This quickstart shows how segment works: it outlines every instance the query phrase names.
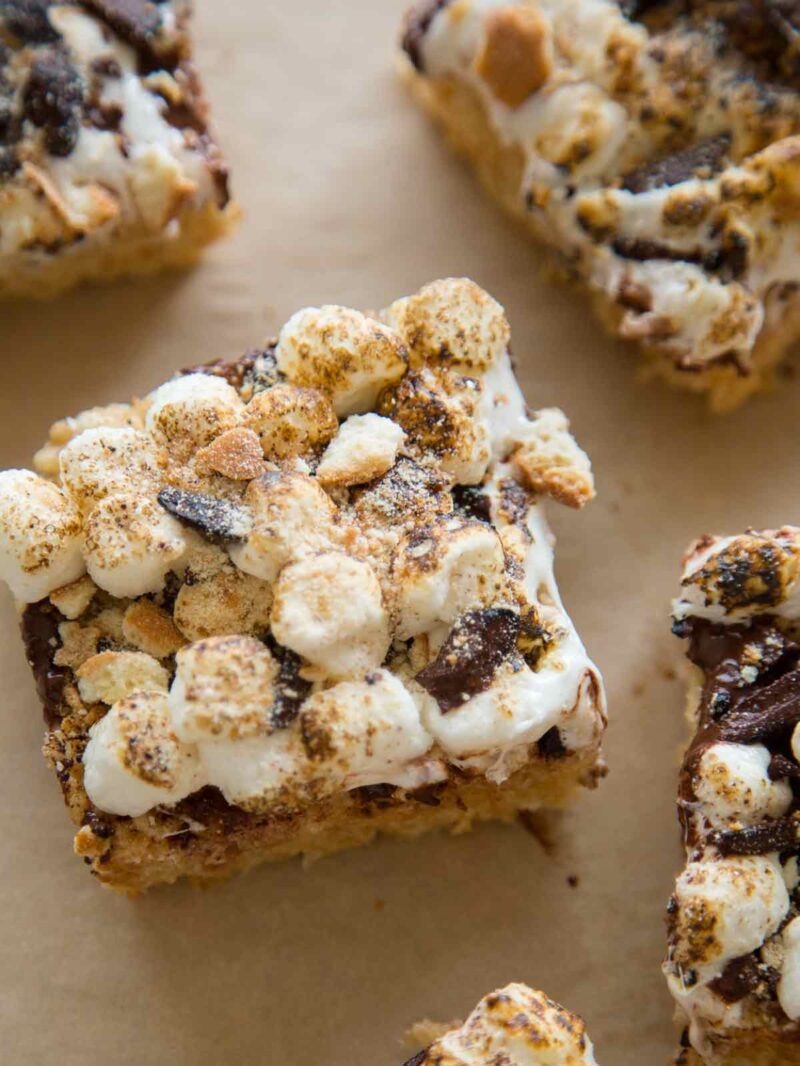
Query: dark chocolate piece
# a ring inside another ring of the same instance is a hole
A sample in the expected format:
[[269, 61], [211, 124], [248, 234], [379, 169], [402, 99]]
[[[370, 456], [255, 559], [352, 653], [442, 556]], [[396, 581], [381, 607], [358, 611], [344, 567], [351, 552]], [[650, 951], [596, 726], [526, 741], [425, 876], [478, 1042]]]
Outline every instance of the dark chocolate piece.
[[491, 498], [477, 486], [457, 485], [453, 487], [452, 492], [455, 509], [469, 518], [491, 524]]
[[80, 129], [79, 113], [83, 98], [83, 86], [80, 76], [64, 53], [55, 48], [48, 48], [39, 52], [33, 60], [27, 81], [22, 92], [23, 113], [34, 125], [43, 129], [46, 148], [52, 155], [64, 157], [70, 154], [77, 142]]
[[720, 852], [724, 857], [733, 856], [764, 855], [770, 852], [796, 848], [800, 841], [800, 813], [768, 823], [746, 827], [740, 830], [718, 831], [711, 834], [709, 840]]
[[772, 756], [768, 769], [768, 775], [771, 781], [775, 781], [800, 778], [800, 766], [792, 759], [781, 754], [776, 754]]
[[69, 673], [67, 669], [54, 665], [53, 660], [56, 651], [61, 645], [58, 628], [65, 619], [53, 605], [46, 600], [26, 606], [21, 621], [21, 632], [27, 660], [32, 670], [48, 727], [52, 728], [59, 722], [64, 704], [64, 690]]
[[489, 608], [468, 612], [459, 618], [442, 646], [436, 659], [416, 675], [416, 679], [437, 701], [443, 712], [453, 710], [490, 686], [497, 670], [515, 650], [520, 624], [519, 615], [507, 608]]
[[287, 728], [297, 717], [301, 707], [311, 690], [312, 684], [300, 676], [299, 671], [302, 665], [301, 658], [289, 649], [279, 644], [270, 633], [264, 641], [279, 664], [279, 671], [275, 686], [276, 692], [271, 716], [273, 724], [279, 728]]
[[166, 47], [158, 38], [163, 22], [160, 4], [146, 0], [82, 0], [84, 6], [95, 15], [105, 21], [114, 32], [136, 50], [146, 69], [153, 70], [161, 67], [169, 69], [175, 66], [179, 58], [173, 47]]
[[730, 145], [730, 135], [723, 134], [652, 162], [648, 162], [625, 175], [622, 180], [622, 188], [637, 194], [665, 186], [673, 186], [697, 176], [710, 177], [721, 169]]
[[47, 13], [51, 0], [0, 0], [0, 24], [4, 25], [12, 34], [22, 42], [28, 44], [52, 43], [60, 38], [50, 22]]
[[758, 962], [754, 956], [750, 954], [733, 960], [726, 966], [721, 975], [710, 983], [709, 988], [729, 1004], [737, 1003], [755, 990], [762, 980]]
[[545, 733], [539, 740], [537, 746], [539, 754], [546, 759], [559, 759], [564, 757], [568, 754], [568, 750], [564, 744], [558, 728], [554, 726]]
[[229, 500], [170, 487], [162, 490], [158, 495], [158, 501], [164, 509], [211, 539], [217, 538], [228, 542], [246, 539], [249, 517], [246, 510]]
[[452, 0], [421, 0], [407, 14], [401, 43], [402, 47], [417, 70], [421, 72], [423, 68], [422, 57], [422, 46], [426, 35], [436, 15], [449, 4]]

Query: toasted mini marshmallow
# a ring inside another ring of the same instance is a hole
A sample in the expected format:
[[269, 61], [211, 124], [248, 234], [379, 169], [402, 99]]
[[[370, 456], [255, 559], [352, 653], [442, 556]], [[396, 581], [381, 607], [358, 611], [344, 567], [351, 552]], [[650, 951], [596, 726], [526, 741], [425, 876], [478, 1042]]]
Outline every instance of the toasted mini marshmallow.
[[170, 690], [169, 703], [175, 730], [180, 738], [188, 742], [218, 738], [235, 740], [270, 732], [272, 725], [271, 712], [274, 699], [274, 682], [278, 673], [278, 664], [265, 645], [252, 637], [235, 635], [224, 637], [214, 637], [192, 644], [177, 653], [175, 678]]
[[309, 458], [319, 452], [337, 432], [339, 423], [331, 401], [325, 393], [316, 388], [307, 388], [283, 384], [258, 392], [247, 405], [244, 414], [245, 424], [258, 435], [265, 458], [277, 461], [300, 457]]
[[396, 597], [397, 637], [407, 639], [429, 630], [438, 622], [452, 623], [458, 616], [471, 609], [489, 604], [495, 600], [502, 586], [505, 568], [505, 556], [502, 544], [495, 530], [487, 524], [456, 517], [447, 517], [418, 529], [403, 539], [392, 564], [392, 579]]
[[783, 949], [783, 960], [780, 979], [777, 988], [777, 995], [781, 1006], [787, 1016], [793, 1021], [800, 1019], [800, 918], [795, 917], [787, 925], [780, 936]]
[[331, 551], [308, 557], [289, 565], [282, 571], [275, 588], [275, 599], [272, 612], [272, 629], [276, 639], [334, 677], [347, 677], [374, 669], [382, 663], [390, 644], [389, 619], [376, 575], [368, 564], [339, 552]]
[[685, 970], [694, 970], [703, 982], [719, 975], [729, 961], [746, 955], [758, 948], [777, 931], [789, 909], [789, 898], [780, 866], [774, 858], [745, 856], [689, 863], [676, 883], [670, 960]]
[[227, 802], [253, 812], [268, 811], [278, 804], [289, 804], [301, 802], [309, 797], [308, 790], [313, 771], [313, 765], [307, 754], [300, 733], [296, 726], [263, 735], [242, 738], [234, 741], [212, 739], [200, 742], [198, 748], [209, 779], [221, 791]]
[[510, 339], [510, 328], [501, 305], [470, 279], [450, 278], [428, 284], [415, 294], [397, 301], [389, 307], [383, 316], [398, 332], [409, 348], [411, 365], [415, 367], [428, 362], [449, 365], [463, 373], [481, 373], [490, 368], [508, 347]]
[[162, 481], [165, 462], [164, 455], [148, 434], [136, 429], [124, 427], [98, 427], [84, 431], [70, 441], [59, 454], [60, 476], [63, 487], [86, 515], [100, 500], [119, 493], [156, 494]]
[[221, 377], [209, 374], [195, 373], [176, 378], [161, 386], [151, 394], [144, 424], [155, 437], [166, 445], [171, 454], [181, 461], [188, 459], [194, 452], [210, 443], [215, 438], [240, 424], [244, 405], [236, 389]]
[[536, 492], [550, 496], [562, 503], [579, 508], [595, 496], [593, 477], [590, 460], [571, 435], [568, 419], [559, 409], [549, 408], [535, 412], [527, 426], [523, 441], [513, 455], [513, 464], [527, 485]]
[[35, 454], [33, 464], [36, 471], [50, 478], [56, 478], [59, 473], [59, 458], [61, 450], [75, 437], [87, 429], [102, 427], [123, 427], [142, 428], [142, 419], [132, 404], [117, 403], [88, 409], [74, 416], [57, 421], [51, 426], [46, 444]]
[[301, 713], [301, 727], [308, 752], [316, 767], [315, 777], [321, 777], [330, 790], [336, 791], [380, 783], [403, 784], [407, 779], [409, 763], [426, 753], [434, 740], [422, 725], [416, 703], [399, 678], [384, 669], [367, 673], [363, 680], [344, 681], [328, 689], [314, 693], [306, 702]]
[[57, 589], [78, 579], [86, 571], [82, 553], [81, 520], [77, 507], [58, 487], [27, 470], [0, 471], [0, 578], [7, 583], [16, 599], [29, 603], [38, 601]]
[[346, 486], [363, 484], [386, 473], [393, 465], [405, 438], [404, 430], [390, 419], [371, 413], [363, 415], [353, 415], [344, 422], [337, 435], [326, 450], [316, 470], [316, 475], [321, 483], [331, 486]]
[[85, 555], [88, 572], [97, 585], [118, 598], [131, 598], [161, 590], [168, 571], [178, 563], [187, 547], [182, 525], [153, 500], [130, 493], [110, 496], [102, 500], [95, 508], [87, 521], [85, 532]]
[[423, 367], [407, 374], [399, 384], [381, 395], [378, 412], [392, 419], [404, 429], [408, 452], [421, 460], [432, 456], [439, 466], [457, 483], [467, 485], [477, 484], [483, 479], [492, 456], [489, 426], [480, 411], [482, 387], [478, 380], [459, 376], [445, 369], [433, 370]]
[[228, 566], [192, 583], [185, 583], [181, 586], [174, 605], [174, 622], [180, 633], [189, 641], [203, 640], [211, 636], [243, 634], [261, 634], [268, 631], [272, 599], [272, 592], [269, 583]]
[[174, 733], [170, 719], [166, 692], [138, 692], [113, 705], [105, 716], [91, 727], [87, 746], [83, 756], [84, 784], [88, 797], [98, 808], [111, 814], [135, 817], [158, 805], [177, 803], [206, 782], [196, 747], [182, 743]]
[[401, 340], [393, 330], [357, 311], [337, 306], [324, 306], [299, 311], [289, 319], [280, 332], [276, 353], [278, 368], [292, 384], [319, 389], [331, 398], [337, 415], [341, 417], [371, 410], [381, 389], [399, 380], [407, 370], [407, 352]]
[[694, 794], [703, 806], [703, 813], [711, 825], [719, 828], [735, 822], [751, 825], [766, 818], [779, 818], [789, 810], [793, 797], [792, 789], [788, 781], [774, 781], [769, 777], [770, 752], [762, 745], [747, 745], [727, 743], [718, 743], [710, 746], [703, 754], [693, 781]]
[[248, 538], [241, 544], [232, 545], [229, 550], [231, 559], [240, 570], [268, 581], [274, 581], [280, 571], [290, 560], [310, 551], [321, 551], [333, 547], [335, 539], [334, 524], [336, 509], [331, 499], [313, 479], [305, 474], [292, 472], [280, 473], [270, 472], [249, 484], [244, 501], [253, 519]]
[[169, 685], [169, 675], [166, 669], [152, 656], [139, 652], [122, 652], [104, 651], [86, 660], [76, 671], [80, 696], [88, 704], [100, 702], [111, 705], [134, 693], [143, 691], [166, 692]]

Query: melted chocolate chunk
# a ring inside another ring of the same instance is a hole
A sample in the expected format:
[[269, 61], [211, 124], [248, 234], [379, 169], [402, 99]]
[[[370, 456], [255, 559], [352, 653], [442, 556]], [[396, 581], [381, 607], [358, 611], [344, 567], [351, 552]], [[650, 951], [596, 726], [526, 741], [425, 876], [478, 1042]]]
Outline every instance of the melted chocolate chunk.
[[539, 754], [546, 759], [559, 759], [564, 757], [568, 754], [568, 750], [564, 744], [558, 728], [554, 726], [543, 735], [538, 742], [537, 746]]
[[422, 0], [409, 11], [406, 20], [402, 40], [402, 47], [417, 70], [423, 71], [422, 50], [424, 39], [436, 15], [450, 4], [451, 0]]
[[241, 507], [229, 500], [170, 487], [162, 490], [158, 495], [158, 501], [164, 509], [190, 526], [197, 529], [210, 539], [216, 538], [226, 541], [234, 541], [246, 539], [249, 520], [247, 512]]
[[781, 754], [776, 754], [772, 756], [768, 769], [768, 775], [771, 781], [775, 781], [800, 778], [800, 767], [793, 759]]
[[50, 729], [59, 722], [64, 704], [64, 691], [69, 671], [53, 664], [54, 654], [61, 645], [58, 629], [60, 623], [65, 620], [59, 611], [47, 601], [27, 605], [21, 620], [21, 632], [27, 660], [33, 673], [38, 693], [42, 703], [46, 723]]
[[749, 855], [753, 856], [764, 855], [770, 852], [796, 848], [800, 840], [800, 816], [794, 815], [759, 825], [746, 827], [740, 830], [718, 831], [711, 834], [709, 840], [720, 852], [724, 857]]
[[85, 7], [94, 14], [106, 22], [113, 31], [136, 50], [147, 69], [153, 70], [159, 67], [170, 68], [175, 66], [179, 58], [173, 50], [166, 50], [157, 38], [163, 22], [160, 7], [163, 0], [157, 3], [146, 0], [82, 0]]
[[491, 501], [489, 496], [479, 488], [474, 486], [456, 485], [452, 490], [453, 499], [456, 510], [469, 518], [491, 524]]
[[403, 1066], [424, 1066], [428, 1061], [428, 1049], [423, 1049], [413, 1056], [404, 1063]]
[[735, 743], [746, 743], [767, 738], [800, 722], [800, 669], [797, 669], [741, 700], [735, 711], [728, 714], [718, 727], [720, 740]]
[[730, 145], [730, 135], [724, 134], [658, 160], [646, 163], [625, 175], [622, 180], [622, 188], [638, 194], [654, 189], [678, 184], [696, 176], [709, 177], [721, 169]]
[[55, 48], [42, 50], [33, 60], [28, 78], [22, 93], [23, 113], [34, 125], [43, 129], [46, 149], [53, 155], [62, 157], [70, 154], [77, 142], [80, 126], [79, 115], [83, 97], [83, 86], [80, 76], [64, 53]]
[[271, 718], [273, 723], [277, 728], [287, 728], [297, 717], [301, 707], [311, 690], [312, 684], [298, 675], [303, 662], [293, 651], [277, 643], [270, 633], [264, 641], [279, 664], [279, 671], [275, 686], [276, 691]]
[[489, 608], [469, 612], [460, 617], [445, 641], [436, 659], [416, 675], [416, 679], [437, 701], [443, 713], [453, 710], [490, 686], [497, 670], [515, 650], [520, 626], [519, 615], [506, 608]]
[[397, 786], [385, 783], [372, 785], [359, 787], [351, 790], [350, 794], [355, 799], [362, 802], [366, 806], [372, 806], [383, 810], [396, 804], [395, 795], [398, 791]]
[[17, 38], [24, 43], [36, 44], [54, 42], [60, 38], [50, 22], [47, 14], [51, 0], [0, 0], [0, 22]]
[[721, 975], [710, 983], [709, 988], [728, 1004], [733, 1004], [741, 1000], [756, 989], [762, 979], [758, 963], [755, 957], [751, 954], [733, 960], [726, 966]]
[[[214, 786], [205, 786], [176, 805], [173, 812], [179, 817], [185, 817], [199, 823], [208, 829], [226, 835], [245, 824], [252, 824], [254, 817], [235, 805], [228, 804], [221, 792]], [[190, 830], [188, 834], [191, 838], [194, 834]]]

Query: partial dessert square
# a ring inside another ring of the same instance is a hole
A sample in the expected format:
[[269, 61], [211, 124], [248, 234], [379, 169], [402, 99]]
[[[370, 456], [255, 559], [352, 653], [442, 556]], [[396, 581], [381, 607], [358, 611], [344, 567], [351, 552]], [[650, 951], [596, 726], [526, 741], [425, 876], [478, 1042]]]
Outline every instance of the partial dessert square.
[[455, 1023], [452, 1027], [424, 1021], [413, 1028], [411, 1037], [431, 1042], [406, 1062], [404, 1066], [597, 1066], [592, 1043], [581, 1019], [540, 992], [520, 983], [513, 983], [484, 997], [462, 1025]]
[[228, 191], [228, 170], [208, 125], [208, 109], [192, 56], [188, 33], [191, 11], [189, 0], [84, 0], [80, 3], [59, 3], [48, 0], [4, 0], [0, 5], [0, 297], [50, 297], [85, 279], [109, 280], [119, 275], [144, 273], [193, 262], [205, 245], [227, 232], [238, 213]]
[[774, 370], [800, 332], [798, 197], [800, 101], [796, 53], [800, 19], [790, 4], [694, 0], [657, 3], [636, 0], [424, 0], [408, 13], [403, 36], [404, 68], [418, 97], [458, 151], [467, 157], [492, 195], [555, 254], [549, 258], [565, 276], [587, 289], [602, 319], [616, 335], [639, 343], [650, 371], [684, 388], [705, 393], [716, 410], [730, 409], [772, 382]]
[[603, 685], [560, 601], [553, 574], [553, 543], [541, 507], [545, 496], [579, 508], [594, 495], [591, 466], [556, 408], [528, 413], [510, 365], [508, 324], [500, 304], [467, 279], [435, 282], [373, 317], [339, 306], [302, 309], [284, 325], [276, 341], [234, 360], [189, 369], [138, 401], [89, 410], [55, 425], [31, 470], [0, 473], [0, 572], [20, 604], [23, 637], [47, 715], [45, 750], [77, 826], [76, 849], [101, 881], [132, 892], [186, 875], [206, 881], [266, 860], [319, 854], [370, 841], [378, 832], [411, 836], [438, 826], [461, 832], [477, 819], [511, 818], [520, 810], [563, 804], [580, 785], [592, 787], [604, 769], [599, 749], [605, 721]]
[[664, 969], [685, 1030], [680, 1063], [800, 1063], [800, 672], [800, 527], [786, 528], [727, 537], [703, 537], [686, 556], [680, 596], [674, 603], [674, 631], [687, 641], [692, 674], [688, 712], [693, 737], [682, 765], [678, 803], [688, 859], [669, 905], [669, 953]]

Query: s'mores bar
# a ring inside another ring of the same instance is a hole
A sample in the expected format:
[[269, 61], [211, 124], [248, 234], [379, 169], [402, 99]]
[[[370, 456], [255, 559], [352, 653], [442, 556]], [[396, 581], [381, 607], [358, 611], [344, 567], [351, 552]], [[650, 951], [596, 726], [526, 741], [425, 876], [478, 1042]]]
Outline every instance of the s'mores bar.
[[424, 0], [408, 13], [403, 37], [404, 65], [417, 96], [498, 201], [551, 249], [564, 274], [587, 288], [604, 322], [619, 336], [639, 343], [653, 372], [679, 386], [708, 394], [713, 409], [729, 409], [766, 385], [787, 348], [800, 333], [800, 68], [797, 63], [800, 16], [792, 4], [771, 0], [751, 4], [715, 0]]
[[430, 1044], [406, 1062], [405, 1066], [530, 1066], [597, 1066], [592, 1045], [582, 1020], [539, 992], [519, 983], [513, 983], [484, 997], [463, 1025], [451, 1029], [426, 1022], [414, 1027], [412, 1037], [434, 1037]]
[[31, 470], [0, 473], [0, 572], [19, 602], [24, 640], [46, 713], [46, 757], [57, 773], [77, 832], [76, 849], [101, 881], [131, 892], [185, 875], [207, 881], [270, 859], [319, 854], [367, 842], [379, 832], [412, 835], [437, 827], [464, 831], [475, 819], [510, 818], [521, 809], [563, 804], [579, 785], [593, 786], [604, 769], [599, 749], [606, 718], [602, 683], [561, 604], [553, 575], [552, 539], [541, 510], [545, 496], [578, 508], [594, 495], [590, 465], [557, 409], [528, 412], [509, 363], [509, 326], [499, 304], [468, 279], [435, 282], [374, 318], [340, 306], [309, 307], [290, 317], [275, 342], [233, 361], [196, 367], [166, 382], [142, 400], [87, 411], [55, 425]]
[[738, 536], [701, 538], [687, 553], [680, 597], [674, 603], [675, 633], [687, 639], [692, 673], [688, 712], [693, 734], [680, 775], [679, 809], [688, 860], [669, 905], [669, 949], [664, 971], [686, 1029], [680, 1063], [757, 1064], [800, 1063], [800, 624], [800, 528], [788, 527]]
[[238, 212], [229, 197], [227, 168], [209, 130], [207, 105], [191, 55], [188, 28], [191, 12], [190, 0], [83, 0], [79, 3], [59, 3], [52, 0], [0, 0], [0, 297], [50, 297], [84, 279], [108, 279], [125, 274], [139, 274], [194, 261], [204, 246], [226, 232]]

